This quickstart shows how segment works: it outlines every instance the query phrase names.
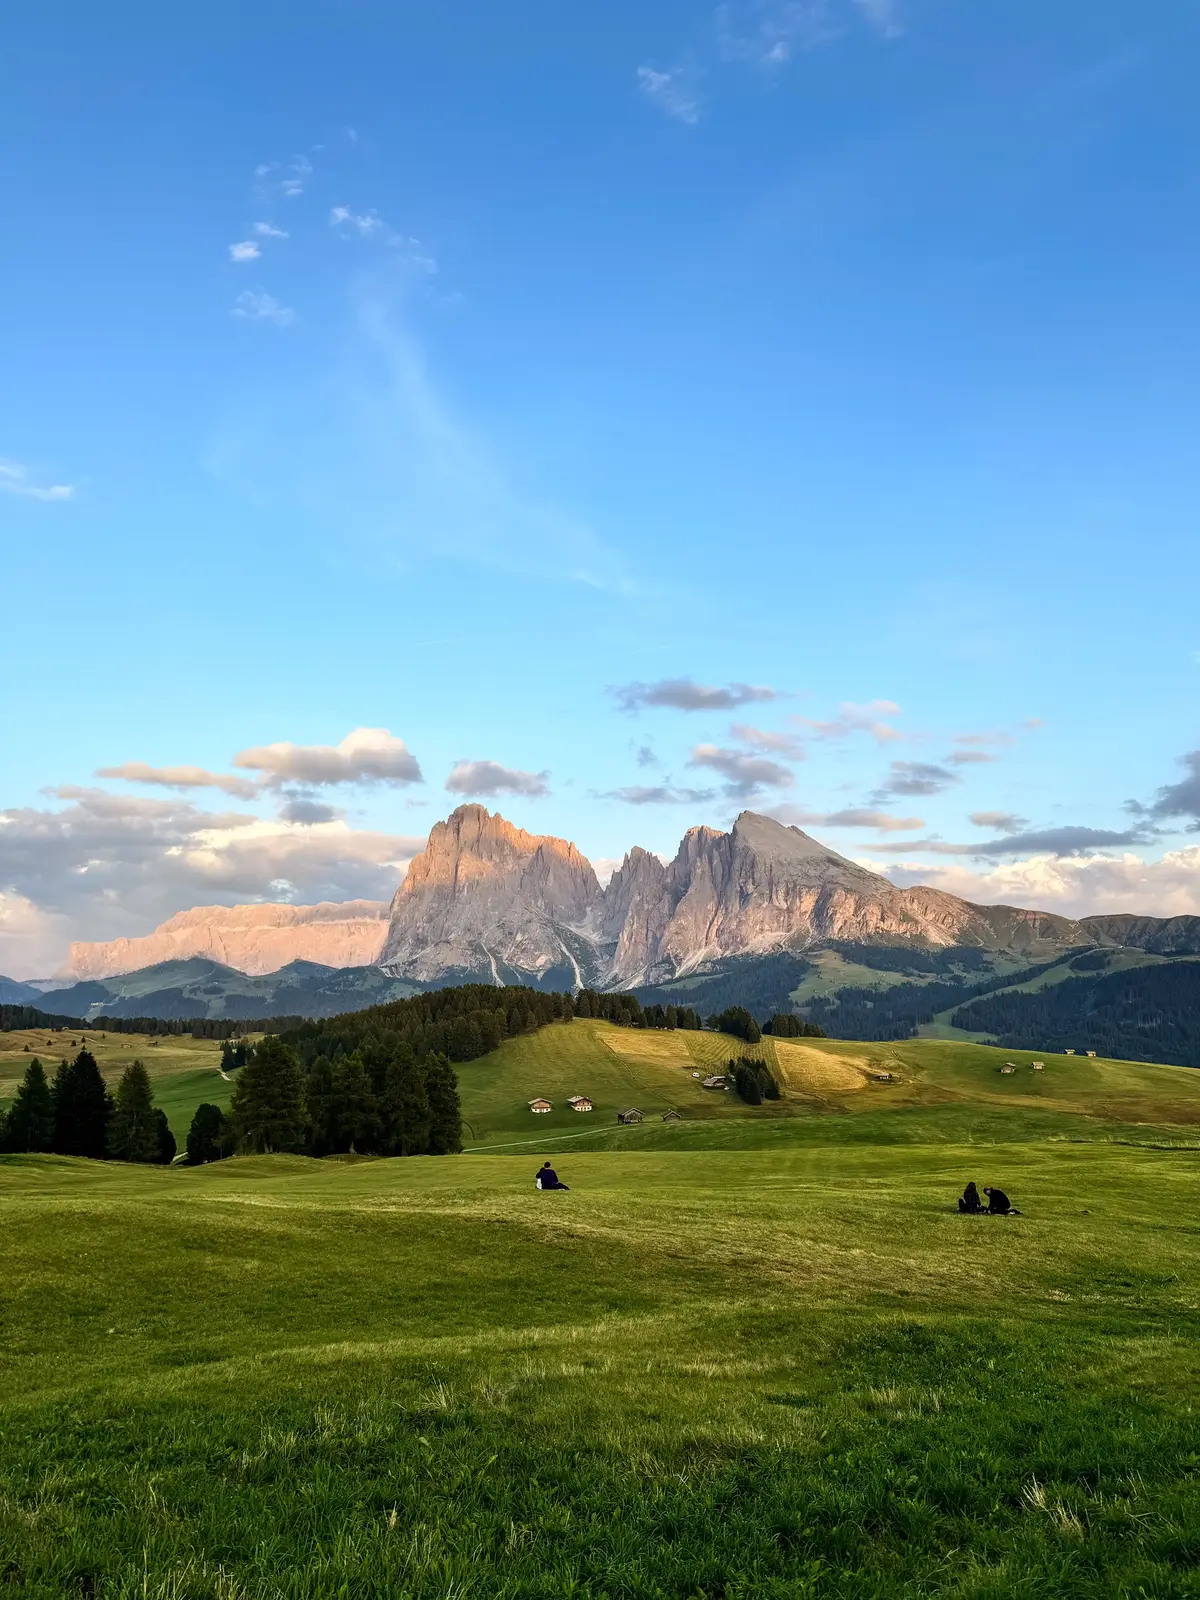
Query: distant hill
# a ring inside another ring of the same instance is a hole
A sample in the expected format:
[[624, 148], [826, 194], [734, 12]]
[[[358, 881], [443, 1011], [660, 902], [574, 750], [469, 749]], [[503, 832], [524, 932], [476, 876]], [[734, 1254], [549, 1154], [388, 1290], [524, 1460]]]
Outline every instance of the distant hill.
[[251, 976], [211, 960], [193, 959], [160, 963], [131, 973], [80, 983], [53, 992], [54, 1008], [89, 1021], [101, 1015], [119, 1019], [151, 1017], [169, 1020], [211, 1019], [248, 1020], [281, 1015], [322, 1018], [413, 995], [422, 986], [388, 976], [379, 967], [336, 968], [298, 960], [270, 974]]
[[35, 987], [0, 975], [0, 1004], [13, 1005], [38, 1005], [43, 997], [42, 991]]

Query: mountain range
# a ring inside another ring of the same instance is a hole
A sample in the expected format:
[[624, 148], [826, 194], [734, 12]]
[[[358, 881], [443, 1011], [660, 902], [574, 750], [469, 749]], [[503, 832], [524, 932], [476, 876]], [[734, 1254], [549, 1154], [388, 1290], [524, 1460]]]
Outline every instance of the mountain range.
[[[828, 1026], [870, 1038], [908, 1031], [922, 1004], [932, 1015], [1029, 974], [1063, 970], [1086, 951], [1120, 952], [1120, 967], [1200, 956], [1200, 917], [1093, 916], [1077, 921], [1030, 909], [977, 905], [929, 887], [899, 889], [885, 877], [836, 853], [797, 828], [747, 810], [727, 833], [703, 826], [688, 830], [671, 862], [634, 847], [603, 888], [588, 860], [569, 841], [527, 833], [477, 804], [468, 804], [434, 826], [389, 906], [360, 900], [343, 905], [206, 907], [178, 914], [145, 938], [72, 946], [69, 967], [54, 983], [53, 1007], [72, 1015], [252, 1018], [276, 1014], [328, 1015], [454, 982], [524, 983], [545, 989], [633, 989], [648, 997], [677, 998], [711, 1011], [734, 1001], [765, 1010], [816, 1001]], [[0, 1003], [40, 1005], [49, 986], [0, 981]]]

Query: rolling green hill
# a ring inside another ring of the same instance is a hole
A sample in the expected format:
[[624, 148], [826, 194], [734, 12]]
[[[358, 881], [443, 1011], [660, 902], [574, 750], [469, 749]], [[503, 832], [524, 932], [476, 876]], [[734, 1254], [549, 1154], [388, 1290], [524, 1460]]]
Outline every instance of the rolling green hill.
[[[634, 1030], [578, 1018], [509, 1040], [489, 1055], [457, 1066], [470, 1148], [525, 1144], [547, 1150], [591, 1146], [637, 1148], [662, 1143], [744, 1144], [770, 1125], [766, 1138], [841, 1138], [848, 1133], [840, 1121], [864, 1119], [876, 1136], [890, 1140], [988, 1129], [988, 1137], [1020, 1135], [1031, 1128], [1081, 1137], [1109, 1136], [1122, 1128], [1178, 1129], [1189, 1140], [1200, 1126], [1200, 1075], [1186, 1068], [1008, 1051], [967, 1043], [920, 1039], [873, 1045], [855, 1041], [763, 1039], [757, 1047], [721, 1034]], [[771, 1066], [784, 1091], [780, 1103], [746, 1107], [731, 1093], [704, 1090], [696, 1075], [720, 1071], [731, 1055], [758, 1055]], [[616, 1129], [616, 1111], [633, 1105], [648, 1118], [644, 1126]], [[591, 1097], [596, 1110], [577, 1114], [565, 1102], [577, 1093]], [[552, 1101], [551, 1114], [532, 1114], [527, 1103], [536, 1096]], [[681, 1113], [682, 1123], [665, 1127], [660, 1118], [669, 1107]], [[882, 1071], [894, 1074], [892, 1083], [875, 1081]], [[1017, 1065], [1013, 1075], [1000, 1071], [1008, 1060]]]

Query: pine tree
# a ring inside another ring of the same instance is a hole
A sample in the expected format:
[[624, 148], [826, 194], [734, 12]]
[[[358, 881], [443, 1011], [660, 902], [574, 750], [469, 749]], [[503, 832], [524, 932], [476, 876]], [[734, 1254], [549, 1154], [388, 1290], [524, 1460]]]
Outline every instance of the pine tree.
[[4, 1136], [0, 1148], [12, 1152], [46, 1152], [52, 1148], [54, 1133], [54, 1106], [52, 1092], [39, 1059], [35, 1057], [28, 1065], [4, 1125]]
[[457, 1079], [447, 1057], [435, 1053], [427, 1058], [425, 1064], [425, 1087], [430, 1109], [429, 1153], [436, 1155], [459, 1152], [462, 1147], [462, 1121]]
[[412, 1049], [402, 1045], [388, 1067], [380, 1105], [382, 1148], [387, 1155], [404, 1156], [426, 1153], [429, 1147], [431, 1116], [424, 1075], [413, 1059]]
[[159, 1157], [159, 1138], [149, 1074], [140, 1060], [135, 1060], [125, 1071], [118, 1087], [114, 1111], [108, 1128], [108, 1152], [114, 1159], [139, 1163], [156, 1163]]
[[320, 1156], [333, 1152], [336, 1145], [333, 1088], [333, 1066], [327, 1055], [322, 1054], [313, 1062], [306, 1079], [306, 1104], [308, 1129], [307, 1140], [311, 1153]]
[[226, 1129], [226, 1118], [219, 1107], [205, 1102], [196, 1108], [186, 1140], [187, 1161], [191, 1165], [198, 1165], [221, 1159], [224, 1154], [223, 1141]]
[[113, 1101], [106, 1088], [95, 1059], [87, 1049], [83, 1047], [70, 1065], [62, 1063], [56, 1075], [53, 1088], [54, 1108], [54, 1128], [53, 1151], [58, 1154], [100, 1159], [106, 1158], [108, 1125], [113, 1112]]
[[155, 1129], [157, 1146], [155, 1160], [158, 1164], [169, 1165], [173, 1162], [177, 1153], [177, 1143], [164, 1111], [157, 1107], [154, 1112]]
[[334, 1149], [340, 1152], [353, 1150], [360, 1154], [374, 1149], [378, 1134], [379, 1118], [371, 1082], [361, 1054], [356, 1051], [338, 1061], [333, 1071], [332, 1094]]
[[266, 1036], [258, 1046], [253, 1057], [238, 1073], [233, 1092], [231, 1114], [240, 1149], [254, 1153], [294, 1152], [303, 1148], [307, 1121], [304, 1077], [297, 1056], [275, 1036]]

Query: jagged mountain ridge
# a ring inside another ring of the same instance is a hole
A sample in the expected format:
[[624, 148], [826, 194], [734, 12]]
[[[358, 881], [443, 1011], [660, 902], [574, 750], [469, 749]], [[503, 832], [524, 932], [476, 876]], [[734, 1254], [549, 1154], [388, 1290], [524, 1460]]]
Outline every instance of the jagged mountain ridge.
[[426, 983], [455, 978], [632, 988], [666, 982], [735, 958], [807, 949], [828, 940], [866, 944], [916, 943], [935, 948], [965, 946], [1033, 958], [1075, 945], [1131, 943], [1174, 953], [1200, 948], [1200, 918], [1098, 917], [1075, 921], [1048, 913], [1003, 906], [978, 906], [930, 887], [899, 889], [883, 876], [848, 860], [797, 828], [744, 811], [727, 834], [704, 826], [688, 831], [670, 865], [638, 847], [628, 853], [605, 890], [573, 843], [526, 833], [478, 805], [465, 805], [431, 831], [428, 847], [413, 862], [393, 901], [381, 964], [396, 975]]

